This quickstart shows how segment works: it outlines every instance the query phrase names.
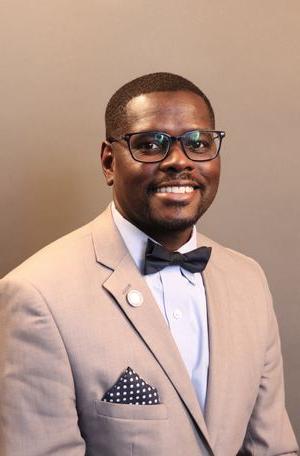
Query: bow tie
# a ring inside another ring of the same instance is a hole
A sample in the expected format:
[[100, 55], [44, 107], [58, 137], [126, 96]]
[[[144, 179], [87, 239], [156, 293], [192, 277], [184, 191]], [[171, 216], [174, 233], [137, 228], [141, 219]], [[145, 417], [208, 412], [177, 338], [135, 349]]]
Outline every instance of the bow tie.
[[148, 239], [145, 255], [144, 275], [155, 273], [170, 265], [178, 265], [193, 273], [202, 272], [206, 266], [211, 254], [211, 247], [201, 247], [186, 253], [182, 254], [178, 252], [170, 252], [162, 246]]

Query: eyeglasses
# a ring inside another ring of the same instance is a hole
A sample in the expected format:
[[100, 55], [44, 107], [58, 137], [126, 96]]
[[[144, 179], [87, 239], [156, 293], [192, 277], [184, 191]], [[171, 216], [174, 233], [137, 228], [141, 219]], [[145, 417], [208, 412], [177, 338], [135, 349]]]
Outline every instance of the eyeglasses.
[[130, 152], [134, 160], [144, 163], [154, 163], [159, 162], [165, 159], [173, 143], [179, 141], [184, 152], [190, 160], [200, 162], [213, 160], [218, 156], [225, 133], [224, 131], [208, 130], [192, 130], [184, 133], [178, 136], [172, 136], [164, 132], [158, 131], [150, 131], [135, 133], [129, 133], [118, 138], [108, 137], [109, 143], [126, 141]]

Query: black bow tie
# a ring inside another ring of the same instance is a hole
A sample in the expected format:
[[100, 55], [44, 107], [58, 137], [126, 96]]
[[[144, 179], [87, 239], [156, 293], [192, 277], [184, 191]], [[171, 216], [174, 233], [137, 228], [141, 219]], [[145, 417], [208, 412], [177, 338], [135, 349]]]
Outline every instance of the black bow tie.
[[186, 253], [182, 254], [178, 252], [170, 252], [162, 246], [148, 239], [145, 255], [144, 275], [155, 273], [170, 265], [178, 265], [193, 273], [202, 272], [206, 266], [211, 254], [211, 247], [201, 247]]

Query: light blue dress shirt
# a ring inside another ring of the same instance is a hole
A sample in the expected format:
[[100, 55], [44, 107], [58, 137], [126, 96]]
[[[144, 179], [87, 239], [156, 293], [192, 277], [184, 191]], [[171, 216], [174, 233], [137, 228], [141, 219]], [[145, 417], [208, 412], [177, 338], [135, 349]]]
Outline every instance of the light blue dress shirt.
[[[206, 398], [209, 357], [207, 314], [206, 297], [201, 274], [189, 272], [177, 265], [171, 265], [156, 273], [147, 275], [145, 279], [157, 303], [177, 345], [182, 358], [185, 364], [194, 387], [203, 413]], [[144, 263], [144, 257], [148, 236], [128, 221], [120, 214], [112, 202], [112, 213], [114, 221], [138, 269], [142, 271]], [[196, 231], [195, 226], [190, 240], [179, 249], [180, 254], [197, 248]]]

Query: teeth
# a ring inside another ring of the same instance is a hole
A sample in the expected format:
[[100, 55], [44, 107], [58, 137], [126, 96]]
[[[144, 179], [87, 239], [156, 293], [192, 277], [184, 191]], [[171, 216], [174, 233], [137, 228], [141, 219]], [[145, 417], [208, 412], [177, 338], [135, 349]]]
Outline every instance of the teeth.
[[189, 193], [193, 192], [194, 188], [190, 186], [169, 186], [165, 187], [161, 187], [156, 189], [156, 193]]

